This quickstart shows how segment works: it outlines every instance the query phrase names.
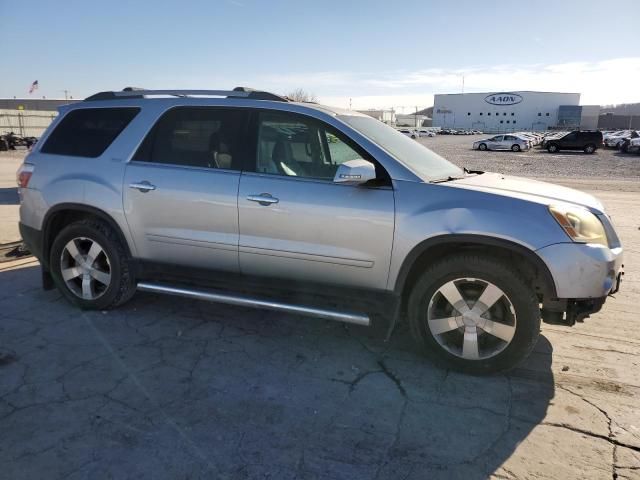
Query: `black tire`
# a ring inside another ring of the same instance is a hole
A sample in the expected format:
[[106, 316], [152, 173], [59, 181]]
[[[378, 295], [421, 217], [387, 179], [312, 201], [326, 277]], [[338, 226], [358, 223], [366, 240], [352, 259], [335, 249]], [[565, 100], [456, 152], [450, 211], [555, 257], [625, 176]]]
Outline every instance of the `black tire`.
[[514, 152], [520, 152], [521, 149], [519, 145], [518, 144], [514, 144], [513, 146], [512, 144], [511, 150]]
[[[532, 288], [516, 270], [502, 260], [475, 254], [465, 254], [447, 257], [430, 266], [423, 273], [412, 289], [408, 305], [409, 321], [413, 337], [422, 345], [427, 356], [443, 367], [471, 374], [490, 374], [508, 370], [514, 367], [531, 353], [537, 342], [540, 329], [540, 311], [538, 299]], [[511, 302], [515, 311], [516, 319], [516, 329], [511, 342], [501, 351], [494, 356], [485, 359], [475, 360], [465, 359], [446, 350], [436, 339], [427, 325], [427, 311], [430, 300], [441, 286], [452, 280], [469, 277], [491, 282], [503, 291]]]
[[485, 143], [481, 143], [478, 148], [478, 149], [482, 151], [486, 151], [487, 149], [487, 145]]
[[620, 147], [620, 151], [625, 154], [628, 153], [628, 146], [629, 146], [626, 142]]
[[[136, 284], [132, 271], [129, 257], [117, 234], [106, 223], [91, 219], [84, 219], [73, 223], [62, 229], [53, 242], [50, 252], [50, 267], [52, 277], [57, 287], [69, 301], [83, 309], [92, 310], [96, 309], [103, 310], [113, 308], [124, 303], [132, 297], [136, 290]], [[62, 253], [69, 240], [81, 237], [100, 243], [109, 262], [111, 277], [109, 285], [99, 297], [94, 300], [88, 300], [81, 298], [70, 290], [62, 276], [61, 269]]]
[[584, 146], [584, 152], [588, 154], [592, 154], [595, 152], [596, 148], [597, 147], [593, 144], [588, 144]]
[[559, 151], [559, 148], [557, 144], [549, 144], [547, 147], [548, 152], [551, 153], [555, 153]]
[[3, 138], [1, 139], [0, 140], [0, 151], [8, 151], [9, 149], [8, 142]]

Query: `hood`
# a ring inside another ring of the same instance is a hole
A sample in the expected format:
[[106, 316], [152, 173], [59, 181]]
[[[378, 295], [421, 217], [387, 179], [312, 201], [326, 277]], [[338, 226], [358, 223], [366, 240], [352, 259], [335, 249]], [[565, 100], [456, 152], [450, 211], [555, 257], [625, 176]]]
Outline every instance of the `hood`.
[[561, 202], [575, 204], [603, 213], [604, 209], [600, 201], [593, 196], [578, 190], [550, 183], [518, 177], [486, 172], [482, 174], [470, 176], [443, 184], [453, 187], [471, 189], [520, 199], [548, 205]]

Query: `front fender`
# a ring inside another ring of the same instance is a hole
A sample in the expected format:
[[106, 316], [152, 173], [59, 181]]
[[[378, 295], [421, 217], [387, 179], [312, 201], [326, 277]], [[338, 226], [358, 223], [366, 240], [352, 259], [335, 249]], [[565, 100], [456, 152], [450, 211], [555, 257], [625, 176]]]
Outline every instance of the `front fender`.
[[547, 273], [549, 269], [534, 251], [548, 245], [567, 241], [567, 237], [549, 213], [545, 205], [520, 199], [467, 189], [449, 188], [442, 184], [431, 184], [407, 182], [400, 182], [396, 191], [396, 220], [393, 249], [387, 288], [394, 291], [402, 284], [408, 262], [432, 242], [446, 243], [447, 239], [453, 242], [462, 240], [483, 244], [510, 247], [532, 259]]

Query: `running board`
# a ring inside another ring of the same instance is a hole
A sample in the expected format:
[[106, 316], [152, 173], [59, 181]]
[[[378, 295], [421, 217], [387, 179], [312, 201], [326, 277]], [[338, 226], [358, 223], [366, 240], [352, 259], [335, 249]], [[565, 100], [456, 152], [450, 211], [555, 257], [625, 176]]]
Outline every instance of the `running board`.
[[366, 326], [370, 326], [370, 319], [368, 315], [348, 312], [342, 312], [301, 305], [291, 304], [270, 300], [263, 300], [258, 298], [234, 295], [210, 291], [205, 291], [188, 288], [171, 286], [147, 282], [140, 282], [137, 286], [138, 290], [142, 291], [172, 295], [218, 303], [261, 309], [273, 310], [325, 319]]

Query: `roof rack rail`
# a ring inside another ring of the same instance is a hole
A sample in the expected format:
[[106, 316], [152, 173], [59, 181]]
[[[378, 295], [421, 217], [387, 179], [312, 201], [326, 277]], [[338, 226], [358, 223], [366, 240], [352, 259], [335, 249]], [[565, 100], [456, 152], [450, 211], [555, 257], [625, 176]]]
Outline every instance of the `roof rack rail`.
[[143, 98], [149, 96], [172, 96], [181, 97], [204, 96], [214, 96], [232, 98], [243, 98], [255, 100], [266, 100], [288, 102], [288, 98], [284, 97], [268, 92], [256, 90], [244, 87], [237, 87], [230, 91], [224, 90], [148, 90], [143, 88], [131, 87], [127, 87], [120, 91], [108, 91], [100, 92], [85, 98], [85, 101], [108, 100], [114, 100], [124, 98]]

